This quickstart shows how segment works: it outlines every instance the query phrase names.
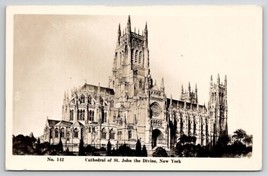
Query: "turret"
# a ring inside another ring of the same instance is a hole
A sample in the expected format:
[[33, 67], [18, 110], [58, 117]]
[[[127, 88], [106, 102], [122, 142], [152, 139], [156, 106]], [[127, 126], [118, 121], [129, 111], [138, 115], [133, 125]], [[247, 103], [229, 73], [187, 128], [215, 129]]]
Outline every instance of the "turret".
[[210, 86], [214, 85], [213, 84], [213, 76], [211, 74], [210, 82]]
[[163, 91], [165, 90], [164, 83], [164, 78], [162, 78], [161, 83], [160, 90]]
[[224, 85], [227, 87], [227, 75], [225, 75]]
[[218, 73], [217, 80], [217, 84], [219, 87], [220, 83], [220, 75]]
[[118, 26], [118, 39], [117, 42], [119, 46], [120, 44], [121, 32], [120, 23]]
[[145, 25], [144, 33], [145, 43], [145, 47], [149, 46], [148, 45], [148, 35], [147, 22]]
[[130, 34], [131, 32], [131, 22], [130, 15], [128, 16], [127, 27], [127, 33]]
[[191, 90], [190, 81], [188, 85], [188, 90], [190, 96]]
[[198, 104], [198, 93], [197, 84], [195, 84], [195, 94], [196, 104]]

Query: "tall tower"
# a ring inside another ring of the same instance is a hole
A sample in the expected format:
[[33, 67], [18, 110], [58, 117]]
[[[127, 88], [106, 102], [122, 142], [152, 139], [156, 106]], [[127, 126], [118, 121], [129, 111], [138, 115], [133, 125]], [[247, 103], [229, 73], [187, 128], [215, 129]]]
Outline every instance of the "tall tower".
[[119, 23], [118, 32], [117, 44], [116, 46], [113, 64], [112, 75], [109, 83], [110, 87], [114, 89], [115, 93], [115, 99], [119, 99], [121, 100], [127, 98], [132, 98], [138, 94], [145, 92], [145, 82], [149, 79], [145, 79], [149, 76], [149, 57], [148, 40], [148, 36], [147, 23], [145, 26], [144, 30], [141, 35], [140, 32], [132, 31], [131, 25], [131, 21], [130, 16], [128, 16], [127, 27], [122, 31]]
[[208, 108], [210, 115], [210, 122], [212, 139], [211, 139], [213, 144], [215, 144], [220, 136], [229, 134], [228, 133], [227, 121], [228, 115], [227, 94], [227, 79], [225, 75], [225, 77], [224, 83], [220, 82], [220, 75], [218, 74], [217, 78], [217, 82], [213, 82], [213, 79], [211, 75], [210, 88], [209, 97]]

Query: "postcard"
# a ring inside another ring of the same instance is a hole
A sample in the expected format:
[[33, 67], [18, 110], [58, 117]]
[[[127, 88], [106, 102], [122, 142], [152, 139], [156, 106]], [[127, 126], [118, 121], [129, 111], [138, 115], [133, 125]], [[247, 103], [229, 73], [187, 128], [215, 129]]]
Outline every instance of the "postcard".
[[162, 171], [239, 170], [246, 171], [261, 170], [262, 166], [262, 25], [262, 7], [250, 5], [248, 6], [13, 6], [7, 7], [6, 22], [6, 170], [81, 170], [96, 171], [110, 170]]

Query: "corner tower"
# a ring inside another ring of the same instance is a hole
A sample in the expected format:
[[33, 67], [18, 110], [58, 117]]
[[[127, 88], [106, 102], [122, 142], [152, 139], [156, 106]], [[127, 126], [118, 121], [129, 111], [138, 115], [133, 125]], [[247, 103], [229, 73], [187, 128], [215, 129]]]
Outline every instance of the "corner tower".
[[217, 78], [217, 82], [213, 82], [213, 79], [211, 75], [211, 78], [210, 83], [209, 100], [208, 105], [210, 116], [211, 137], [211, 140], [213, 144], [215, 144], [220, 136], [229, 134], [228, 133], [227, 121], [228, 115], [227, 94], [227, 79], [226, 75], [225, 78], [224, 83], [220, 81], [220, 75], [218, 74]]
[[137, 30], [132, 31], [130, 15], [128, 19], [126, 28], [122, 30], [119, 23], [118, 30], [118, 34], [117, 41], [114, 58], [112, 71], [112, 75], [109, 81], [110, 88], [113, 88], [115, 92], [115, 99], [132, 98], [136, 96], [140, 93], [145, 93], [145, 86], [149, 72], [149, 58], [148, 39], [148, 35], [147, 24], [145, 24], [145, 27], [142, 33], [135, 31]]

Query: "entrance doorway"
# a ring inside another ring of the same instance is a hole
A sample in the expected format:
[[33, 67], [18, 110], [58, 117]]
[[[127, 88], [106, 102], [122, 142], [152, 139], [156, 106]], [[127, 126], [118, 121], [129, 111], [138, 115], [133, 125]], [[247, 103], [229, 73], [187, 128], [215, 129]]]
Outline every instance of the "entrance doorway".
[[158, 141], [163, 139], [163, 133], [158, 129], [154, 129], [152, 132], [152, 148], [156, 147], [158, 143]]

